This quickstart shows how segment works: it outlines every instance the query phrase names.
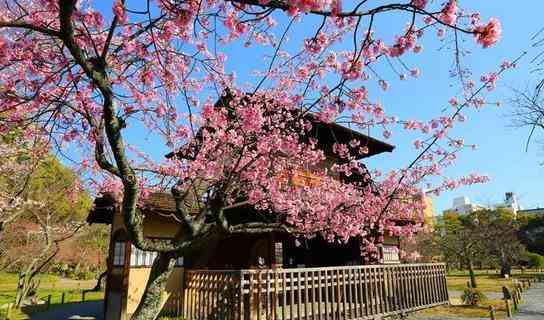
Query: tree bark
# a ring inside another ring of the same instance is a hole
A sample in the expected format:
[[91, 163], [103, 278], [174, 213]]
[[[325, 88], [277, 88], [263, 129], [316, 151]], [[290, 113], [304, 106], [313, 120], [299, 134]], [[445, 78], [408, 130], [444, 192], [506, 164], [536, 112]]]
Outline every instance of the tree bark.
[[472, 259], [468, 259], [468, 264], [470, 279], [470, 283], [472, 288], [477, 288], [476, 278], [474, 270], [473, 262]]
[[504, 250], [501, 250], [501, 277], [505, 278], [507, 276], [511, 276], [511, 266], [508, 262], [505, 255]]
[[96, 285], [90, 290], [87, 291], [101, 291], [102, 289], [102, 283], [103, 279], [107, 276], [107, 271], [105, 271], [101, 273], [98, 278], [97, 281]]
[[[50, 240], [51, 236], [47, 234], [46, 239], [46, 245], [41, 252], [37, 257], [33, 259], [24, 272], [20, 273], [19, 277], [19, 281], [16, 294], [16, 300], [15, 304], [18, 309], [27, 297], [30, 291], [34, 289], [37, 289], [38, 285], [34, 280], [35, 276], [40, 273], [44, 266], [48, 264], [58, 253], [58, 248], [51, 254], [48, 257], [47, 254], [51, 248], [52, 244]], [[45, 226], [44, 231], [48, 232], [49, 228]], [[40, 262], [43, 258], [43, 260], [40, 264]]]
[[131, 318], [131, 320], [151, 320], [156, 319], [160, 311], [161, 307], [162, 294], [166, 286], [168, 278], [171, 274], [175, 264], [175, 260], [171, 254], [167, 253], [159, 253], [152, 266], [147, 284], [140, 302], [135, 312]]
[[506, 264], [501, 264], [501, 277], [505, 278], [506, 276], [510, 276], [511, 274], [511, 267], [510, 265], [505, 263]]

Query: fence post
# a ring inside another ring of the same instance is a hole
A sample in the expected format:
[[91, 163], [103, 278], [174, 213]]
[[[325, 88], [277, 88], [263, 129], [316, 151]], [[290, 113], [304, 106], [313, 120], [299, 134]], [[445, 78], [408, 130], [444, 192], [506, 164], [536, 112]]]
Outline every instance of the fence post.
[[493, 306], [489, 306], [490, 318], [490, 320], [496, 320], [495, 311], [494, 307]]
[[61, 304], [64, 304], [65, 302], [65, 292], [62, 292], [61, 300]]
[[510, 302], [510, 300], [506, 299], [505, 298], [505, 302], [507, 317], [510, 318], [512, 317], [512, 312]]
[[85, 302], [85, 297], [86, 293], [84, 290], [82, 293], [82, 302]]
[[512, 295], [509, 289], [505, 286], [502, 287], [503, 297], [506, 301], [507, 300], [512, 298]]
[[13, 305], [13, 303], [10, 303], [7, 305], [6, 316], [5, 318], [8, 320], [11, 318], [11, 313]]
[[49, 310], [50, 308], [52, 295], [51, 294], [49, 295], [48, 296], [46, 304], [46, 310]]

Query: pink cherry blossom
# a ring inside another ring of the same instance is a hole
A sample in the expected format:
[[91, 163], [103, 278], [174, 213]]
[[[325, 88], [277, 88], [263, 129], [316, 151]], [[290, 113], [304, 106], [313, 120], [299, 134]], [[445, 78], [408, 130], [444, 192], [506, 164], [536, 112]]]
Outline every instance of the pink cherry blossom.
[[412, 0], [412, 5], [413, 5], [419, 9], [424, 9], [426, 7], [428, 0]]
[[457, 1], [455, 0], [448, 0], [448, 1], [442, 10], [440, 17], [440, 20], [446, 24], [451, 25], [455, 25], [457, 20]]
[[492, 17], [486, 25], [480, 25], [474, 28], [474, 35], [476, 38], [478, 43], [482, 45], [485, 49], [495, 44], [500, 39], [502, 32], [500, 21]]
[[125, 10], [124, 3], [123, 5], [123, 0], [115, 0], [113, 6], [113, 11], [114, 15], [118, 18], [121, 23], [126, 23], [127, 21], [127, 16]]

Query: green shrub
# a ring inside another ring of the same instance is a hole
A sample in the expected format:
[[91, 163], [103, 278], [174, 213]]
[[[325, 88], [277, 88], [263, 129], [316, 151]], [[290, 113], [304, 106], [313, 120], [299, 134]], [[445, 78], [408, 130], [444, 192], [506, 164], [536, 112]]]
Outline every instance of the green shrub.
[[475, 288], [472, 288], [468, 287], [470, 288], [465, 288], [461, 297], [462, 300], [464, 304], [474, 306], [479, 305], [486, 300], [487, 300], [487, 297], [479, 290]]
[[534, 253], [529, 253], [527, 254], [529, 265], [532, 268], [544, 268], [544, 256]]
[[96, 277], [96, 273], [89, 271], [86, 271], [82, 272], [78, 272], [76, 275], [76, 279], [79, 280], [88, 280], [95, 279]]

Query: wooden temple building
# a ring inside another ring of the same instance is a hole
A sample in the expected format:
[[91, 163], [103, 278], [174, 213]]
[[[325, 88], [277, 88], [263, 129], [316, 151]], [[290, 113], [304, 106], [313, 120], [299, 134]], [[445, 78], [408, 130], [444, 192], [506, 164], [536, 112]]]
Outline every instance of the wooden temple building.
[[[194, 257], [186, 256], [178, 260], [164, 294], [163, 314], [189, 320], [212, 319], [305, 319], [373, 319], [447, 303], [448, 299], [445, 278], [444, 264], [402, 264], [398, 254], [400, 239], [388, 237], [381, 247], [381, 264], [364, 265], [360, 252], [360, 242], [355, 239], [344, 244], [330, 243], [318, 237], [298, 243], [296, 238], [289, 234], [270, 234], [236, 235], [218, 243], [211, 244], [207, 250]], [[155, 254], [137, 249], [129, 242], [119, 207], [112, 197], [104, 195], [96, 199], [88, 218], [89, 223], [111, 224], [111, 231], [105, 304], [105, 320], [129, 319], [140, 301]], [[167, 193], [154, 193], [138, 208], [145, 214], [144, 235], [150, 238], [170, 238], [178, 232], [179, 225], [174, 218], [175, 206], [172, 196]], [[347, 143], [354, 138], [368, 147], [368, 154], [358, 155], [358, 160], [385, 152], [393, 152], [393, 146], [337, 124], [314, 122], [314, 130], [326, 154], [328, 166], [338, 161], [330, 149], [334, 142]], [[237, 215], [241, 219], [253, 215], [251, 207], [242, 204], [232, 208], [227, 214]]]

